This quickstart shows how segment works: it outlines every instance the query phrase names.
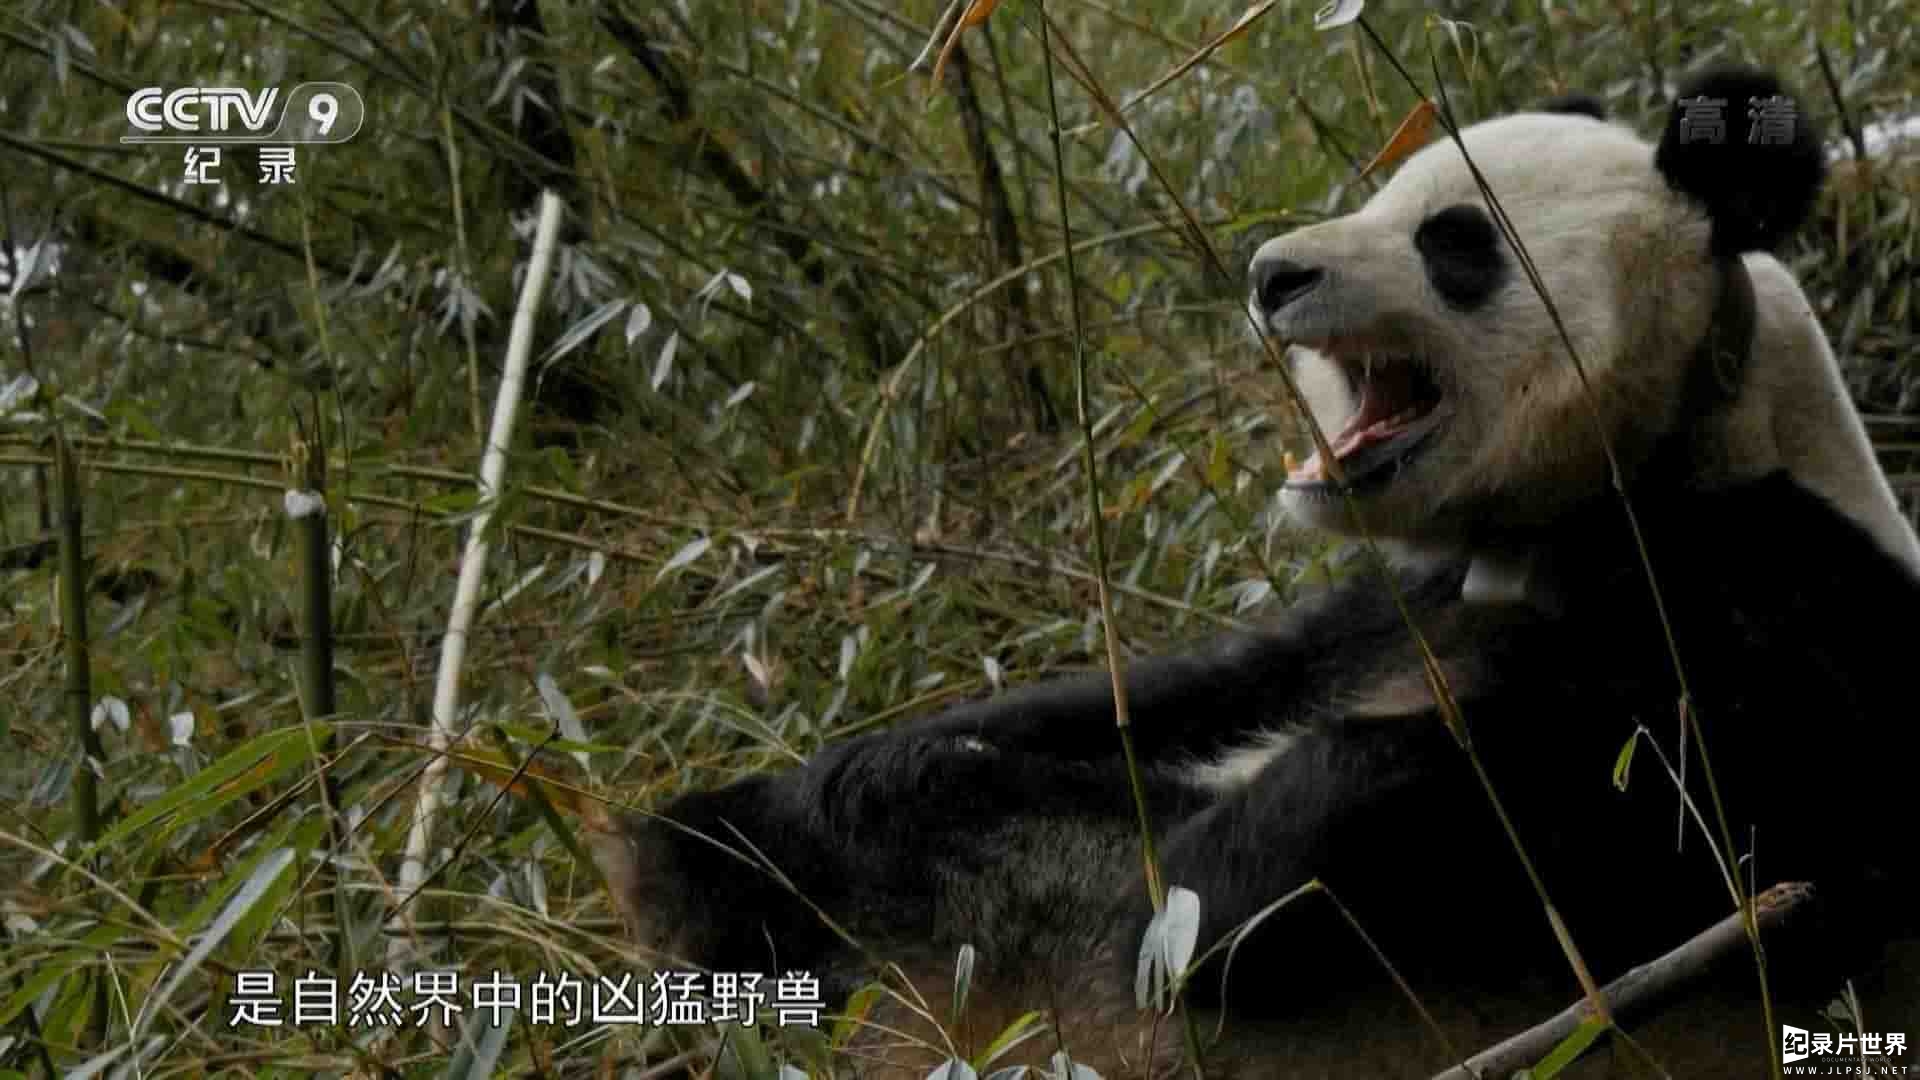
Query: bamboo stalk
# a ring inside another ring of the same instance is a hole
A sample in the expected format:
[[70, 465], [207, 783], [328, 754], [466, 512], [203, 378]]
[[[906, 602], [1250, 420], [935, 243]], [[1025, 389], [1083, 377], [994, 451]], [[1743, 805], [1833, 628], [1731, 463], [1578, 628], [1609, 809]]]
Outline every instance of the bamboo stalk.
[[61, 638], [66, 660], [65, 681], [68, 715], [83, 756], [77, 767], [73, 787], [76, 818], [83, 842], [90, 843], [99, 837], [102, 825], [94, 763], [104, 759], [104, 751], [91, 720], [92, 702], [89, 645], [86, 619], [87, 579], [83, 541], [84, 526], [82, 502], [77, 470], [65, 435], [56, 428], [54, 436], [59, 570], [58, 594], [61, 613]]
[[[289, 514], [293, 517], [302, 575], [302, 626], [303, 632], [301, 686], [302, 701], [308, 720], [325, 720], [337, 711], [333, 668], [332, 605], [331, 594], [332, 574], [330, 533], [325, 494], [325, 473], [324, 454], [317, 449], [304, 455], [301, 482], [312, 502], [298, 505], [289, 492]], [[322, 748], [331, 753], [331, 745]]]
[[[326, 492], [325, 441], [316, 408], [311, 438], [296, 445], [295, 481], [303, 490], [286, 492], [286, 510], [293, 523], [301, 573], [302, 619], [300, 698], [310, 740], [317, 738], [314, 760], [322, 763], [334, 760], [337, 742], [332, 724], [316, 732], [316, 724], [334, 716], [337, 710], [332, 619], [332, 551]], [[331, 849], [335, 855], [345, 852], [349, 843], [348, 830], [340, 812], [340, 787], [332, 773], [323, 771], [319, 788], [328, 822]], [[343, 882], [329, 859], [322, 864], [319, 906], [322, 916], [344, 923], [348, 919]], [[347, 978], [351, 933], [333, 937], [331, 959], [337, 976]]]
[[[455, 739], [461, 672], [468, 632], [476, 611], [489, 548], [488, 532], [503, 479], [507, 455], [533, 341], [535, 316], [549, 278], [562, 211], [562, 201], [551, 190], [543, 191], [532, 253], [513, 323], [503, 372], [479, 475], [480, 504], [472, 519], [436, 678], [429, 741], [435, 752], [422, 774], [400, 877], [395, 916], [404, 916], [408, 904], [426, 882], [426, 858], [434, 817], [440, 806], [440, 789], [447, 765], [446, 753]], [[407, 937], [395, 937], [390, 944], [390, 963], [403, 959], [410, 943]]]
[[[59, 571], [58, 596], [61, 613], [60, 635], [66, 659], [65, 688], [68, 716], [81, 751], [75, 766], [73, 788], [75, 818], [83, 845], [92, 845], [103, 829], [96, 769], [106, 756], [93, 725], [89, 641], [86, 618], [88, 591], [84, 545], [84, 516], [77, 469], [63, 431], [55, 427], [54, 438]], [[96, 972], [82, 976], [93, 979], [93, 999], [89, 1012], [89, 1030], [95, 1047], [106, 1044], [110, 1014], [106, 979]]]

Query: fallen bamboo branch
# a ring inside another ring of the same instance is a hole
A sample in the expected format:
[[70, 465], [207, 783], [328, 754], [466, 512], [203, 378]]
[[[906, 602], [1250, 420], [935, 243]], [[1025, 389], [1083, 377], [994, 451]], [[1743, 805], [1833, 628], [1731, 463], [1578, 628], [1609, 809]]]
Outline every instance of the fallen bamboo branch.
[[[1710, 972], [1748, 946], [1744, 916], [1736, 911], [1659, 958], [1637, 967], [1606, 985], [1601, 992], [1617, 1023], [1627, 1023], [1656, 1015], [1675, 999], [1703, 981]], [[1548, 1020], [1476, 1054], [1462, 1064], [1437, 1075], [1433, 1080], [1487, 1080], [1506, 1077], [1534, 1065], [1594, 1017], [1585, 999]], [[1814, 894], [1812, 885], [1789, 881], [1774, 886], [1754, 898], [1756, 920], [1762, 936], [1777, 936], [1809, 906]]]

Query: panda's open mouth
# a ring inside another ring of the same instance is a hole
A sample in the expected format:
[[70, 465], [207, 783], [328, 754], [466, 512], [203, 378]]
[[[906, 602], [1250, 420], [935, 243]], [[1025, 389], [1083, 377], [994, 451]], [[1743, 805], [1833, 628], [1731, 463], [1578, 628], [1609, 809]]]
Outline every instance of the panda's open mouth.
[[[1359, 404], [1353, 415], [1337, 433], [1328, 433], [1328, 443], [1348, 487], [1355, 490], [1387, 483], [1416, 456], [1439, 425], [1442, 388], [1429, 367], [1411, 355], [1316, 346], [1316, 350], [1336, 361], [1346, 374]], [[1318, 450], [1300, 464], [1288, 463], [1287, 486], [1293, 488], [1332, 487], [1332, 480]]]

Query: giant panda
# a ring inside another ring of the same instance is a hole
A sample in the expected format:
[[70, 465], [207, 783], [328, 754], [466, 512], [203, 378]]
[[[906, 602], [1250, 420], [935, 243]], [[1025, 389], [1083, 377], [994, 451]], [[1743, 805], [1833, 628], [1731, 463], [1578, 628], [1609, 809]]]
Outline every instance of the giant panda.
[[[1920, 543], [1896, 506], [1805, 295], [1769, 250], [1804, 218], [1822, 181], [1822, 155], [1804, 109], [1788, 142], [1748, 141], [1748, 102], [1788, 95], [1770, 73], [1730, 67], [1700, 75], [1676, 96], [1727, 102], [1721, 141], [1684, 137], [1679, 103], [1654, 144], [1579, 99], [1470, 125], [1437, 141], [1415, 153], [1358, 211], [1269, 240], [1251, 260], [1249, 312], [1289, 353], [1339, 467], [1310, 458], [1287, 473], [1281, 501], [1303, 523], [1351, 535], [1360, 521], [1387, 563], [1292, 606], [1272, 624], [1125, 666], [1132, 732], [1163, 881], [1199, 895], [1201, 953], [1252, 921], [1228, 964], [1217, 950], [1188, 985], [1203, 1043], [1226, 1031], [1206, 1061], [1208, 1076], [1427, 1076], [1569, 1004], [1580, 990], [1528, 865], [1591, 974], [1603, 983], [1731, 913], [1730, 872], [1750, 887], [1813, 882], [1819, 948], [1769, 954], [1777, 1022], [1821, 1030], [1817, 1009], [1846, 984], [1866, 999], [1868, 1028], [1919, 1032], [1915, 988], [1884, 965], [1915, 930], [1915, 665]], [[813, 970], [839, 995], [886, 966], [914, 982], [921, 1007], [881, 1006], [862, 1054], [877, 1075], [921, 1076], [950, 1051], [925, 1016], [948, 1026], [955, 952], [975, 947], [974, 985], [958, 1029], [975, 1051], [1023, 1010], [1045, 1009], [1054, 1031], [1026, 1046], [1035, 1061], [1062, 1049], [1110, 1077], [1164, 1072], [1186, 1053], [1180, 1025], [1136, 1008], [1135, 968], [1152, 911], [1107, 675], [1048, 680], [830, 746], [802, 765], [615, 818], [592, 837], [614, 901], [659, 963], [733, 971]], [[1597, 1067], [1630, 1071], [1643, 1049], [1678, 1076], [1764, 1076], [1770, 1032], [1744, 954], [1661, 1039], [1618, 1040]], [[1476, 183], [1475, 169], [1495, 195], [1558, 312], [1563, 337]], [[1464, 719], [1458, 731], [1443, 716], [1408, 622], [1417, 627]], [[1737, 850], [1717, 863], [1722, 808]], [[1440, 1028], [1444, 1044], [1407, 1002], [1409, 989]], [[1690, 720], [1704, 732], [1706, 757], [1682, 735]]]

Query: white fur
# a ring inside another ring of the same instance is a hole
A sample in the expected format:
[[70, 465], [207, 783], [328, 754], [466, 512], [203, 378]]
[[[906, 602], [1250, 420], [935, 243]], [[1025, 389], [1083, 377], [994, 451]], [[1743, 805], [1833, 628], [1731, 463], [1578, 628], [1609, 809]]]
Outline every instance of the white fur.
[[[1359, 500], [1364, 522], [1376, 537], [1446, 545], [1470, 522], [1484, 528], [1550, 519], [1570, 502], [1606, 490], [1609, 471], [1590, 411], [1597, 410], [1624, 469], [1633, 471], [1676, 422], [1683, 378], [1713, 316], [1718, 285], [1706, 252], [1710, 223], [1699, 205], [1672, 190], [1653, 167], [1653, 147], [1623, 127], [1574, 114], [1514, 114], [1468, 128], [1462, 138], [1535, 262], [1589, 378], [1589, 403], [1553, 321], [1509, 250], [1510, 274], [1487, 304], [1467, 313], [1450, 306], [1432, 289], [1413, 239], [1422, 220], [1448, 205], [1485, 205], [1456, 145], [1444, 138], [1421, 150], [1360, 211], [1268, 241], [1256, 258], [1283, 258], [1324, 271], [1320, 286], [1274, 315], [1266, 329], [1294, 346], [1296, 373], [1322, 429], [1336, 431], [1357, 405], [1338, 366], [1312, 346], [1353, 348], [1359, 338], [1381, 353], [1416, 352], [1436, 374], [1444, 392], [1442, 426], [1395, 480]], [[1875, 459], [1819, 325], [1794, 279], [1771, 256], [1745, 256], [1757, 298], [1755, 345], [1740, 398], [1697, 438], [1691, 482], [1707, 488], [1782, 467], [1868, 529], [1885, 548], [1920, 572], [1920, 547]], [[1352, 531], [1344, 500], [1289, 488], [1282, 504], [1314, 527]], [[1500, 562], [1474, 578], [1489, 596], [1505, 598], [1524, 587], [1525, 570]]]
[[1784, 465], [1799, 483], [1828, 499], [1867, 529], [1889, 551], [1920, 573], [1920, 545], [1872, 451], [1871, 445], [1822, 330], [1796, 281], [1780, 262], [1767, 255], [1747, 255], [1744, 260], [1755, 286], [1758, 320], [1743, 393], [1699, 443], [1698, 470], [1703, 476], [1742, 479]]
[[1282, 731], [1267, 731], [1259, 734], [1246, 744], [1223, 751], [1214, 758], [1193, 763], [1184, 771], [1187, 781], [1197, 786], [1220, 792], [1229, 792], [1246, 786], [1273, 761], [1289, 750], [1295, 741], [1295, 735]]

